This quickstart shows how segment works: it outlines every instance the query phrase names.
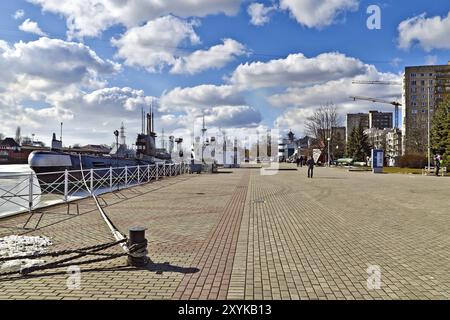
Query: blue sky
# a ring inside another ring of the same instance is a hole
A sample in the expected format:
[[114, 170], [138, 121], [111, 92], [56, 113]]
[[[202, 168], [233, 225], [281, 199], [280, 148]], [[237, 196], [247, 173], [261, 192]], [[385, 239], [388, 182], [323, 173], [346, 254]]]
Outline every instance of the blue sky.
[[[25, 136], [34, 133], [46, 142], [61, 120], [65, 123], [66, 144], [81, 143], [110, 143], [112, 131], [124, 121], [128, 129], [130, 140], [140, 130], [139, 110], [153, 103], [158, 115], [157, 128], [179, 135], [188, 135], [201, 114], [205, 114], [210, 127], [230, 129], [278, 127], [283, 130], [292, 129], [299, 135], [304, 134], [304, 119], [323, 103], [335, 103], [343, 118], [347, 112], [366, 111], [370, 109], [391, 110], [389, 105], [345, 101], [349, 95], [363, 95], [389, 99], [401, 99], [401, 87], [368, 88], [348, 86], [352, 79], [399, 80], [405, 65], [444, 64], [449, 60], [450, 41], [440, 34], [450, 33], [449, 2], [444, 0], [426, 1], [417, 0], [379, 1], [351, 0], [329, 1], [295, 0], [267, 1], [197, 1], [198, 6], [178, 5], [183, 1], [175, 1], [166, 8], [155, 8], [152, 0], [139, 0], [140, 6], [133, 8], [132, 1], [123, 1], [124, 8], [112, 8], [109, 0], [97, 0], [101, 9], [72, 6], [68, 0], [0, 1], [0, 36], [4, 49], [0, 45], [0, 65], [7, 65], [9, 69], [0, 79], [0, 115], [4, 120], [0, 132], [11, 135], [19, 124]], [[381, 9], [381, 30], [369, 30], [366, 26], [368, 5], [378, 5]], [[262, 25], [251, 24], [251, 6], [268, 10]], [[313, 82], [307, 78], [317, 74]], [[19, 9], [24, 12], [14, 18]], [[430, 19], [440, 19], [434, 25]]]

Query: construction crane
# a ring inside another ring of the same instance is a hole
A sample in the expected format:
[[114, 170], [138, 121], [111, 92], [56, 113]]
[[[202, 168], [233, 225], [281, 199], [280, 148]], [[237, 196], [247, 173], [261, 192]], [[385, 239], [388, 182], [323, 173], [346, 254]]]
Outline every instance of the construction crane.
[[358, 100], [363, 100], [368, 101], [381, 103], [386, 104], [390, 104], [394, 106], [395, 108], [394, 119], [395, 117], [394, 123], [395, 121], [395, 128], [399, 128], [399, 107], [403, 105], [402, 104], [396, 101], [389, 101], [381, 99], [368, 97], [356, 96], [349, 97], [355, 101]]
[[[393, 102], [380, 99], [363, 97], [350, 97], [352, 98], [356, 101], [357, 100], [363, 100], [382, 103], [394, 105], [395, 109], [394, 120], [395, 124], [394, 125], [395, 128], [399, 128], [399, 106], [403, 105], [395, 101]], [[351, 82], [353, 83], [351, 84], [359, 84], [380, 85], [402, 85], [402, 82], [394, 81], [383, 81], [369, 80], [365, 81], [361, 80], [357, 81], [355, 80]]]
[[401, 82], [393, 81], [352, 81], [352, 84], [370, 84], [387, 85], [402, 85], [402, 83]]

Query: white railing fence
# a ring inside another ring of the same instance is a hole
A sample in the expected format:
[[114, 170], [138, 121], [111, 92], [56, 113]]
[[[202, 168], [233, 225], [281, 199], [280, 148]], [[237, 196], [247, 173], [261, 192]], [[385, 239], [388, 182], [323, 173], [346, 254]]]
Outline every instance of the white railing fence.
[[0, 178], [11, 183], [0, 183], [0, 216], [21, 212], [31, 212], [36, 209], [59, 203], [67, 203], [71, 201], [87, 197], [91, 194], [97, 195], [155, 181], [167, 177], [190, 173], [190, 165], [186, 163], [162, 163], [158, 164], [118, 167], [102, 168], [82, 170], [69, 170], [45, 173], [35, 173], [3, 175]]

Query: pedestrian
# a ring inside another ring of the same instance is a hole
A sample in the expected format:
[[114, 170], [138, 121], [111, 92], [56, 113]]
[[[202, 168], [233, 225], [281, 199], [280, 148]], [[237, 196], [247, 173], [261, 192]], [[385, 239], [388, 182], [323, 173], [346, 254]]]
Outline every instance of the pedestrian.
[[301, 155], [299, 159], [300, 167], [303, 167], [304, 161], [304, 159], [302, 155]]
[[439, 173], [441, 165], [441, 158], [439, 154], [438, 153], [435, 157], [435, 163], [436, 171], [435, 169], [436, 176], [439, 176]]
[[300, 165], [300, 159], [297, 155], [296, 162], [298, 168]]
[[306, 165], [308, 166], [308, 178], [311, 178], [312, 180], [313, 176], [314, 166], [314, 162], [313, 157], [310, 157], [308, 161], [307, 159]]

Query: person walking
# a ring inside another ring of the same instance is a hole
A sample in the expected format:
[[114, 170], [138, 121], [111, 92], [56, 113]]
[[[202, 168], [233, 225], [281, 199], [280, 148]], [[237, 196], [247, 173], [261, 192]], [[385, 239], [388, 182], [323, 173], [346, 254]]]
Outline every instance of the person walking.
[[308, 178], [311, 178], [312, 180], [313, 176], [314, 166], [314, 162], [313, 157], [311, 157], [307, 160], [306, 164], [308, 167]]
[[436, 169], [435, 172], [436, 176], [439, 176], [439, 173], [441, 165], [441, 160], [440, 155], [437, 154], [435, 157], [435, 165]]
[[300, 161], [301, 161], [299, 157], [297, 155], [296, 162], [298, 168], [300, 165]]
[[300, 167], [303, 167], [304, 160], [303, 156], [300, 156], [299, 161]]

